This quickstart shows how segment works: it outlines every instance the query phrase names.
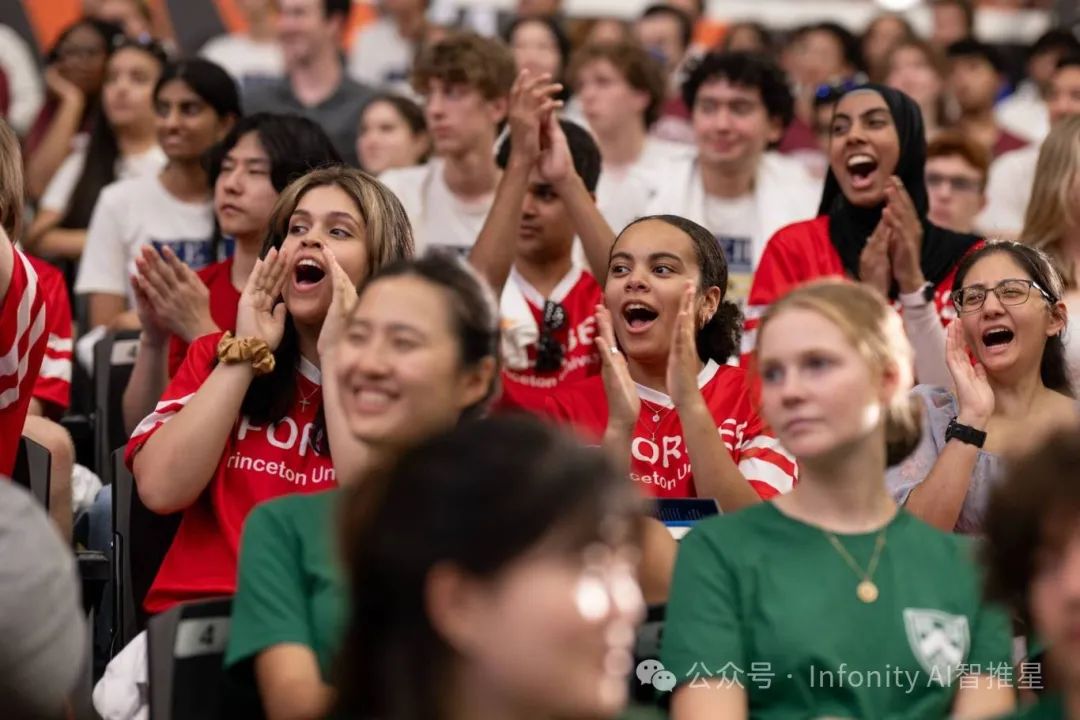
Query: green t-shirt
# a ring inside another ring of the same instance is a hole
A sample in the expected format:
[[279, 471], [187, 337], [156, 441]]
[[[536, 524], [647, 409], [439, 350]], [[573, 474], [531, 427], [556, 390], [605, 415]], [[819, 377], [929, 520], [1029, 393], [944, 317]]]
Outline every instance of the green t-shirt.
[[237, 591], [234, 598], [230, 636], [225, 661], [226, 667], [238, 669], [248, 664], [261, 651], [280, 643], [298, 643], [310, 647], [316, 654], [322, 678], [329, 683], [331, 666], [343, 634], [347, 609], [346, 592], [336, 553], [337, 512], [341, 491], [337, 489], [317, 493], [288, 495], [258, 505], [246, 518], [241, 539]]
[[[680, 543], [662, 643], [662, 663], [680, 685], [710, 686], [739, 681], [748, 693], [750, 716], [756, 718], [832, 717], [883, 718], [941, 718], [947, 715], [960, 680], [951, 680], [957, 672], [1010, 677], [1011, 634], [1007, 615], [982, 603], [979, 577], [967, 539], [935, 530], [902, 509], [890, 523], [874, 580], [880, 591], [876, 603], [861, 603], [855, 592], [859, 578], [820, 529], [786, 516], [769, 502], [735, 513], [702, 521]], [[838, 538], [861, 568], [868, 568], [878, 531]]]

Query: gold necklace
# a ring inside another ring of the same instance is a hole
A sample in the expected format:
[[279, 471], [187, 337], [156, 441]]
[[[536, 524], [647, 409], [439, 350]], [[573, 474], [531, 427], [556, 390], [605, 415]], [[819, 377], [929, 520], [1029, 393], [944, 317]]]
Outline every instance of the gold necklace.
[[878, 535], [868, 569], [864, 572], [834, 533], [823, 531], [826, 536], [837, 551], [861, 580], [856, 587], [856, 595], [861, 602], [868, 604], [875, 602], [880, 594], [877, 586], [872, 579], [877, 567], [883, 549], [885, 545], [887, 528], [883, 528]]

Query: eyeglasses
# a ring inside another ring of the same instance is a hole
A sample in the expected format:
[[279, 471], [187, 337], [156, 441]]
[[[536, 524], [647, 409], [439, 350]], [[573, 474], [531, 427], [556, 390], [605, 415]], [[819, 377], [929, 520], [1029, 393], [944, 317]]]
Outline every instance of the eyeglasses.
[[106, 54], [106, 49], [98, 45], [80, 45], [70, 44], [58, 48], [56, 52], [56, 57], [61, 60], [90, 61], [98, 57]]
[[958, 314], [968, 314], [980, 310], [984, 305], [988, 292], [992, 291], [1002, 305], [1007, 306], [1015, 306], [1023, 304], [1027, 301], [1033, 288], [1049, 303], [1054, 302], [1053, 298], [1034, 281], [1025, 279], [1006, 279], [991, 288], [980, 285], [973, 285], [955, 290], [951, 295], [952, 302]]
[[928, 172], [925, 176], [925, 182], [928, 188], [936, 188], [947, 183], [953, 192], [960, 193], [969, 193], [973, 194], [979, 192], [982, 188], [982, 183], [978, 180], [961, 176], [951, 176], [938, 173]]
[[566, 322], [566, 312], [564, 307], [558, 302], [547, 300], [544, 306], [541, 333], [537, 343], [537, 354], [535, 368], [537, 372], [552, 372], [561, 368], [563, 357], [563, 348], [561, 342], [554, 337], [554, 333], [563, 328]]

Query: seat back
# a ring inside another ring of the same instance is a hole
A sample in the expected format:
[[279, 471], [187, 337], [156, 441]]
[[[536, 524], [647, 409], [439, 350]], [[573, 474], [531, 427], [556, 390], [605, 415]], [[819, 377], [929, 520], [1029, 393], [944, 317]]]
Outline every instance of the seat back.
[[133, 477], [124, 463], [124, 448], [114, 450], [112, 458], [113, 492], [113, 511], [114, 603], [116, 623], [114, 648], [118, 651], [145, 627], [146, 618], [142, 608], [143, 601], [161, 565], [179, 525], [181, 514], [157, 515], [145, 507], [139, 498]]
[[[133, 369], [139, 342], [139, 331], [123, 331], [116, 333], [107, 333], [94, 347], [94, 366], [93, 375], [95, 463], [100, 472], [110, 472], [111, 468], [109, 460], [113, 450], [126, 444], [127, 434], [124, 430], [122, 402], [123, 394]], [[106, 476], [103, 480], [107, 482], [111, 479]]]
[[220, 714], [225, 680], [223, 661], [228, 639], [232, 598], [219, 598], [179, 604], [149, 621], [147, 634], [148, 674], [150, 689], [149, 720], [200, 720], [214, 718]]
[[22, 436], [20, 441], [12, 476], [12, 480], [29, 490], [45, 509], [49, 510], [49, 501], [51, 482], [51, 453], [43, 446], [28, 437]]

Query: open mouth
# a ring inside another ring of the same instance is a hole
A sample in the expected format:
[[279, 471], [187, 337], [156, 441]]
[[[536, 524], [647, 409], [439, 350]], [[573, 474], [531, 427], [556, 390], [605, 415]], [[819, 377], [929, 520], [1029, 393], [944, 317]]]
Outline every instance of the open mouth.
[[297, 262], [294, 271], [294, 283], [301, 290], [308, 289], [317, 285], [325, 278], [326, 274], [325, 270], [313, 260], [308, 258], [304, 258]]
[[644, 331], [655, 322], [658, 317], [658, 312], [648, 306], [641, 303], [630, 303], [623, 307], [623, 317], [628, 327], [632, 331]]
[[988, 348], [994, 348], [1004, 346], [1010, 343], [1014, 337], [1014, 332], [1006, 328], [992, 328], [983, 333], [982, 338], [983, 345]]
[[865, 154], [857, 154], [850, 156], [847, 160], [846, 167], [851, 178], [852, 186], [856, 189], [864, 189], [870, 187], [873, 182], [875, 174], [878, 168], [878, 161], [869, 155]]

